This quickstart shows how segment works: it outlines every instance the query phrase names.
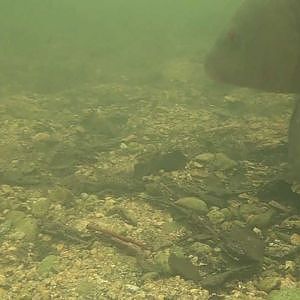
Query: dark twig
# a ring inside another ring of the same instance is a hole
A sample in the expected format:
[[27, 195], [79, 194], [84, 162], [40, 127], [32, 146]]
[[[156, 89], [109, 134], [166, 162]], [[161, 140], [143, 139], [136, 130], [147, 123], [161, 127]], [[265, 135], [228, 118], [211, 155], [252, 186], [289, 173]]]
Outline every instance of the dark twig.
[[124, 236], [120, 234], [110, 230], [102, 227], [94, 223], [89, 223], [86, 227], [87, 229], [95, 234], [99, 235], [100, 234], [103, 236], [110, 238], [113, 241], [120, 241], [120, 244], [122, 244], [126, 243], [127, 245], [130, 244], [134, 245], [134, 246], [144, 250], [147, 249], [146, 245], [142, 242], [129, 237]]

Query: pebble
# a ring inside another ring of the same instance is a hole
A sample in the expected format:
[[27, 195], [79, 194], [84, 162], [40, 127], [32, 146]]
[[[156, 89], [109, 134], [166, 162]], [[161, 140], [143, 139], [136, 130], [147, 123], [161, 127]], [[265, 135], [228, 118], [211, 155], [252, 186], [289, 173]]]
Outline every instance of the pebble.
[[125, 143], [121, 143], [120, 145], [120, 149], [124, 150], [128, 148], [128, 147]]
[[159, 273], [155, 272], [147, 272], [149, 273], [145, 273], [141, 278], [141, 279], [143, 282], [149, 280], [154, 280], [158, 278], [159, 277]]
[[211, 254], [213, 250], [209, 245], [200, 242], [196, 242], [192, 244], [190, 248], [192, 252], [196, 254], [201, 257], [202, 256], [206, 256]]
[[225, 155], [226, 154], [220, 153], [216, 153], [215, 157], [215, 161], [213, 163], [216, 168], [222, 170], [228, 170], [232, 169], [237, 166], [237, 162], [236, 162]]
[[0, 274], [0, 286], [5, 286], [7, 283], [7, 278], [4, 276], [6, 275]]
[[50, 136], [49, 134], [44, 132], [39, 132], [41, 133], [38, 133], [32, 137], [32, 140], [35, 142], [45, 142], [50, 140]]
[[270, 209], [265, 212], [260, 214], [250, 215], [247, 219], [247, 223], [253, 227], [255, 226], [256, 227], [264, 229], [265, 228], [271, 225], [275, 216], [276, 216], [276, 212], [274, 209]]
[[215, 224], [220, 224], [225, 221], [226, 217], [225, 216], [218, 208], [213, 208], [215, 209], [210, 210], [207, 215], [207, 216], [212, 223]]
[[89, 198], [89, 194], [85, 193], [81, 193], [80, 196], [81, 199], [83, 200], [87, 200]]
[[166, 251], [159, 251], [154, 257], [154, 263], [156, 264], [157, 268], [159, 271], [159, 273], [166, 275], [171, 274], [172, 272], [169, 265], [169, 256], [170, 256], [168, 252]]
[[35, 240], [37, 236], [39, 231], [38, 227], [37, 220], [31, 217], [27, 217], [22, 219], [16, 224], [15, 229], [16, 232], [21, 234], [25, 240], [29, 241], [33, 241]]
[[296, 246], [300, 246], [300, 235], [296, 233], [292, 234], [290, 238], [291, 244]]
[[206, 162], [214, 160], [215, 156], [213, 153], [203, 153], [198, 155], [197, 155], [195, 159], [197, 161], [202, 162]]
[[267, 277], [260, 280], [261, 281], [257, 284], [257, 288], [268, 293], [275, 289], [279, 288], [281, 282], [279, 277]]
[[0, 299], [10, 299], [6, 297], [8, 296], [7, 293], [7, 292], [4, 288], [0, 288]]
[[38, 272], [42, 275], [46, 275], [52, 272], [56, 272], [59, 265], [59, 257], [54, 255], [50, 255], [46, 257], [39, 263], [38, 270]]
[[68, 206], [72, 206], [74, 197], [72, 192], [68, 189], [63, 187], [58, 186], [53, 189], [54, 190], [49, 191], [49, 198], [52, 202], [62, 204], [60, 205]]
[[175, 202], [175, 203], [181, 206], [199, 213], [200, 214], [205, 214], [208, 212], [208, 208], [206, 202], [196, 197], [184, 197], [179, 199]]
[[34, 216], [39, 218], [44, 216], [47, 214], [51, 203], [49, 199], [45, 197], [42, 197], [38, 199], [32, 204], [32, 213]]
[[125, 287], [127, 291], [132, 292], [137, 292], [140, 288], [138, 286], [130, 284], [126, 284]]

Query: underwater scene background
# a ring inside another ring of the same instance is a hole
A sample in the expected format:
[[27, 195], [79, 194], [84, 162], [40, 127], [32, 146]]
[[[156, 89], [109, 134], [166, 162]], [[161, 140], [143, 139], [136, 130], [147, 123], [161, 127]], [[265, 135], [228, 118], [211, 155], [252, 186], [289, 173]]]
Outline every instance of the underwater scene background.
[[[289, 179], [288, 152], [288, 128], [295, 94], [269, 92], [216, 82], [204, 72], [207, 56], [220, 36], [230, 28], [233, 17], [243, 1], [239, 0], [150, 0], [42, 0], [0, 0], [0, 9], [0, 299], [44, 300], [51, 299], [159, 299], [163, 300], [180, 299], [259, 299], [299, 299], [300, 242], [299, 185]], [[229, 34], [229, 39], [241, 50], [248, 35], [241, 34], [241, 40]]]

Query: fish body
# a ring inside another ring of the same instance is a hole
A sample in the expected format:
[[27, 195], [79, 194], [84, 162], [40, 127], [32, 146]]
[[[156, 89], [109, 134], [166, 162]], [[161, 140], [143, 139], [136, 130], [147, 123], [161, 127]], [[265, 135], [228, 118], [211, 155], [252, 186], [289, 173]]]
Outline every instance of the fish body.
[[205, 68], [207, 73], [215, 80], [225, 83], [272, 92], [291, 93], [300, 93], [300, 0], [244, 0], [234, 16], [229, 26], [221, 35], [211, 50], [206, 57]]
[[[293, 93], [300, 94], [300, 0], [244, 0], [234, 16], [229, 26], [218, 39], [206, 58], [205, 67], [207, 73], [214, 79], [221, 82], [243, 87], [253, 88], [265, 91], [284, 93]], [[290, 181], [300, 182], [300, 98], [299, 95], [289, 124], [288, 145], [290, 172]]]

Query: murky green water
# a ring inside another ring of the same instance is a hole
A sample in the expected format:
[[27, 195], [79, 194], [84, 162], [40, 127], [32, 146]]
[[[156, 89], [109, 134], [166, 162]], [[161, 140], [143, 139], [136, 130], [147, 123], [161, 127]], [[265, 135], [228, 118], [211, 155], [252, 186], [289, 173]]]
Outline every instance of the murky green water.
[[0, 21], [1, 46], [0, 61], [2, 86], [12, 85], [21, 86], [25, 89], [42, 92], [51, 92], [68, 88], [91, 82], [96, 83], [118, 80], [122, 77], [132, 80], [147, 82], [152, 81], [158, 83], [161, 79], [162, 66], [175, 58], [192, 60], [193, 64], [198, 71], [201, 67], [201, 57], [234, 9], [240, 1], [236, 0], [216, 1], [155, 1], [138, 0], [122, 1], [95, 0], [81, 1], [59, 0], [35, 1], [9, 1], [1, 0]]
[[103, 300], [152, 299], [224, 299], [267, 300], [269, 292], [283, 286], [296, 287], [281, 294], [296, 299], [299, 270], [299, 218], [295, 213], [300, 197], [287, 180], [287, 133], [293, 95], [270, 93], [226, 85], [210, 80], [204, 70], [205, 56], [219, 35], [228, 25], [241, 0], [10, 0], [0, 0], [0, 279], [0, 299], [40, 300], [61, 299]]

